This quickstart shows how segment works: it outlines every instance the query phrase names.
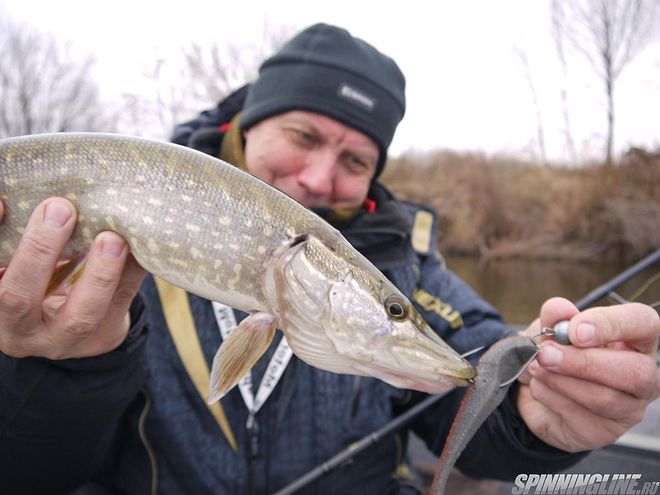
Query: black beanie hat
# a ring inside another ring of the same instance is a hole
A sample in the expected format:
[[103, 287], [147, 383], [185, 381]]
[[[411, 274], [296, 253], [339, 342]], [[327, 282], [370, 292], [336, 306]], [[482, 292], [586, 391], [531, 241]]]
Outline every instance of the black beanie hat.
[[247, 129], [265, 118], [292, 110], [304, 110], [319, 113], [337, 120], [352, 128], [362, 132], [374, 140], [380, 151], [376, 177], [382, 172], [394, 132], [405, 111], [405, 79], [395, 62], [369, 44], [351, 35], [347, 30], [324, 24], [316, 24], [306, 29], [293, 38], [279, 51], [261, 65], [258, 79], [251, 87], [241, 114], [240, 125], [242, 129]]

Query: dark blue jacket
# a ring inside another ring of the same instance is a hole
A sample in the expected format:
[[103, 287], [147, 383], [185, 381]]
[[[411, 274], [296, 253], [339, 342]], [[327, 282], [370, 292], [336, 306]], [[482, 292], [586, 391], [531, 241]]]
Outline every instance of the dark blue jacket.
[[[339, 375], [316, 369], [293, 357], [272, 395], [257, 414], [258, 434], [255, 449], [248, 448], [246, 431], [247, 409], [237, 388], [221, 400], [240, 448], [234, 453], [188, 376], [167, 328], [153, 279], [148, 277], [131, 309], [132, 326], [127, 340], [116, 350], [101, 357], [58, 361], [32, 358], [14, 359], [0, 354], [0, 493], [75, 493], [174, 494], [245, 494], [249, 486], [258, 494], [276, 491], [424, 398], [424, 394], [399, 390], [376, 379]], [[460, 352], [492, 343], [511, 332], [495, 311], [445, 267], [435, 250], [435, 226], [425, 250], [413, 249], [411, 241], [418, 212], [428, 210], [398, 201], [376, 183], [369, 194], [378, 206], [374, 213], [363, 212], [339, 228], [346, 237], [368, 257], [411, 299], [432, 327]], [[402, 458], [408, 429], [415, 431], [435, 453], [441, 450], [464, 390], [450, 393], [396, 436], [388, 437], [300, 493], [314, 494], [369, 494], [402, 493], [407, 489], [393, 475]], [[458, 466], [471, 476], [511, 479], [518, 473], [557, 470], [574, 463], [579, 457], [549, 447], [532, 435], [517, 414], [512, 396], [487, 420], [459, 460]], [[210, 302], [193, 295], [188, 296], [198, 335], [209, 367], [221, 339]], [[279, 338], [252, 371], [254, 382], [258, 384]]]

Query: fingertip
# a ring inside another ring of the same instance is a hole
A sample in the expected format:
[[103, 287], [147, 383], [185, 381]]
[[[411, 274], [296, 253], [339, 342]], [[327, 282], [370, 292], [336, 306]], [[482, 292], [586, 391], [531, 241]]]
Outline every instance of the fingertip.
[[550, 343], [542, 345], [537, 360], [538, 362], [543, 368], [553, 370], [558, 370], [561, 366], [564, 356], [563, 352], [557, 345]]
[[530, 375], [535, 376], [538, 374], [540, 368], [540, 364], [537, 360], [533, 360], [528, 367], [528, 371]]
[[552, 297], [545, 301], [542, 307], [542, 310], [549, 311], [565, 311], [569, 309], [577, 310], [574, 305], [571, 301], [566, 298], [562, 297]]
[[45, 200], [39, 204], [35, 212], [36, 215], [40, 215], [43, 223], [49, 227], [59, 229], [64, 227], [70, 222], [73, 217], [74, 221], [78, 212], [72, 202], [65, 198], [57, 196], [55, 196]]
[[540, 314], [540, 319], [542, 327], [552, 327], [560, 321], [569, 320], [579, 312], [575, 305], [567, 299], [559, 297], [554, 297], [547, 300], [542, 306]]
[[98, 250], [105, 259], [114, 260], [120, 258], [126, 254], [128, 245], [124, 238], [118, 234], [112, 231], [103, 231], [96, 238], [96, 242]]

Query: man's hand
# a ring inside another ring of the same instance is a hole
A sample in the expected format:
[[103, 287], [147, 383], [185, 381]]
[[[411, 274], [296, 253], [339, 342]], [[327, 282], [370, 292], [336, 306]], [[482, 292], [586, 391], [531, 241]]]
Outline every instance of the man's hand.
[[[53, 293], [45, 295], [60, 255], [76, 226], [76, 210], [70, 202], [62, 198], [50, 198], [39, 205], [34, 211], [18, 247], [0, 280], [0, 352], [16, 358], [32, 356], [59, 359], [94, 356], [112, 351], [125, 339], [130, 325], [128, 309], [146, 273], [135, 261], [129, 253], [128, 245], [122, 237], [112, 232], [103, 232], [94, 240], [82, 275], [73, 286], [62, 288]], [[0, 220], [4, 209], [0, 201]]]
[[529, 336], [537, 335], [542, 327], [551, 327], [561, 320], [570, 320], [570, 338], [573, 346], [563, 346], [547, 339], [542, 343], [538, 361], [532, 363], [522, 378], [518, 398], [518, 407], [521, 415], [533, 433], [548, 444], [570, 452], [596, 449], [612, 443], [625, 432], [643, 419], [646, 406], [660, 395], [660, 378], [657, 370], [656, 359], [660, 333], [660, 318], [652, 308], [638, 303], [590, 309], [581, 313], [566, 299], [554, 298], [546, 302], [541, 309], [540, 320], [535, 321], [524, 333]]

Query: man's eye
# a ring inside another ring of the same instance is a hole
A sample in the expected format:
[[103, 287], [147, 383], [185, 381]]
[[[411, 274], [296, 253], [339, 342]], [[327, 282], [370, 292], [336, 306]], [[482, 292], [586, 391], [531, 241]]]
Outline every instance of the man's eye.
[[366, 167], [366, 163], [361, 159], [355, 156], [351, 156], [350, 159], [352, 164], [362, 167]]
[[369, 171], [370, 167], [368, 163], [364, 160], [357, 156], [353, 155], [349, 155], [347, 158], [348, 168], [354, 173], [363, 173]]
[[313, 144], [316, 140], [315, 136], [311, 133], [302, 130], [296, 129], [291, 129], [291, 132], [295, 139], [300, 142], [306, 144]]

